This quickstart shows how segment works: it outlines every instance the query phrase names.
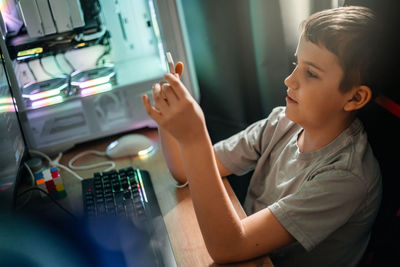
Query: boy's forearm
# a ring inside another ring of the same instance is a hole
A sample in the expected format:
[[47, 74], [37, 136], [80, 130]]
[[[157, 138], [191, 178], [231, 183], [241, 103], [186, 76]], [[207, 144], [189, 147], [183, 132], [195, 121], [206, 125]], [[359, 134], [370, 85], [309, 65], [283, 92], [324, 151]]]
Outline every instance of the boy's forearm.
[[[160, 141], [162, 148], [163, 154], [168, 167], [174, 179], [181, 183], [185, 183], [187, 180], [182, 161], [182, 156], [180, 150], [179, 144], [174, 137], [173, 137], [166, 131], [159, 127], [159, 135]], [[217, 160], [217, 164], [220, 176], [224, 177], [232, 173], [224, 167], [218, 160], [216, 156], [215, 152], [213, 152]]]
[[188, 178], [194, 207], [203, 236], [210, 254], [214, 259], [219, 257], [218, 254], [225, 252], [221, 252], [221, 247], [225, 251], [231, 246], [239, 243], [239, 239], [243, 237], [243, 228], [240, 219], [236, 213], [231, 202], [220, 177], [213, 148], [206, 129], [192, 142], [181, 145], [182, 159], [186, 174]]
[[161, 128], [158, 128], [159, 136], [164, 158], [171, 173], [174, 179], [181, 183], [185, 183], [187, 179], [185, 173], [182, 162], [179, 144], [178, 143], [175, 138]]

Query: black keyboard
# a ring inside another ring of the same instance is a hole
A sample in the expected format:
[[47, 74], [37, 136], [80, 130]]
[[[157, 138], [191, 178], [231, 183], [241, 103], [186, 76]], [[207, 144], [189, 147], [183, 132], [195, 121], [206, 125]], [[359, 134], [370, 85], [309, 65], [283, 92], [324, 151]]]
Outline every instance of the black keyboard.
[[145, 230], [151, 241], [153, 257], [151, 255], [152, 263], [145, 266], [176, 266], [175, 259], [172, 250], [168, 235], [153, 187], [149, 173], [144, 170], [135, 169], [129, 167], [123, 169], [110, 171], [101, 173], [94, 173], [92, 178], [82, 180], [82, 191], [83, 205], [85, 213], [89, 218], [99, 219], [103, 218], [107, 220], [114, 217], [119, 220], [121, 217], [133, 222], [136, 227], [141, 230]]
[[132, 217], [141, 220], [146, 220], [145, 205], [148, 201], [145, 188], [144, 187], [143, 180], [149, 181], [149, 173], [146, 171], [135, 169], [129, 167], [118, 171], [114, 170], [101, 173], [94, 173], [93, 178], [83, 180], [82, 183], [83, 194], [84, 212], [90, 217], [116, 216], [121, 217]]

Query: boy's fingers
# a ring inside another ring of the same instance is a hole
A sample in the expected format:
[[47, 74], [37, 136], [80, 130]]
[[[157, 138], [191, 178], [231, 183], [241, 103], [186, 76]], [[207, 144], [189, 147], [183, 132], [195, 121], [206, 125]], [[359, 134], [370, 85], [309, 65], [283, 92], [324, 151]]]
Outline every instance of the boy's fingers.
[[[155, 88], [157, 92], [157, 94], [159, 94], [160, 95], [162, 99], [166, 100], [166, 96], [164, 92], [164, 87], [168, 85], [166, 82], [159, 82], [161, 83], [156, 83], [160, 86], [156, 88]], [[156, 85], [155, 83], [154, 87]], [[153, 89], [154, 91], [154, 88]]]
[[183, 63], [180, 60], [175, 66], [175, 73], [179, 75], [179, 79], [181, 77], [183, 73], [184, 67]]
[[147, 115], [151, 115], [152, 111], [152, 105], [150, 101], [148, 96], [146, 94], [142, 94], [142, 101], [146, 111], [149, 114]]
[[155, 106], [160, 110], [162, 110], [166, 107], [168, 106], [167, 98], [162, 87], [164, 87], [165, 83], [161, 86], [158, 83], [154, 85], [153, 92], [153, 98]]
[[159, 83], [155, 83], [152, 88], [153, 92], [153, 96], [158, 95], [161, 93], [161, 87]]
[[178, 78], [171, 74], [165, 74], [165, 76], [164, 76], [166, 80], [172, 87], [176, 94], [179, 99], [182, 98], [188, 94], [188, 93], [186, 89], [182, 84]]
[[162, 116], [161, 112], [156, 109], [152, 106], [148, 96], [144, 94], [142, 96], [142, 101], [146, 111], [148, 115], [152, 118], [158, 123], [162, 117]]
[[176, 94], [173, 88], [169, 85], [163, 88], [164, 93], [168, 101], [168, 104], [173, 106], [179, 98]]

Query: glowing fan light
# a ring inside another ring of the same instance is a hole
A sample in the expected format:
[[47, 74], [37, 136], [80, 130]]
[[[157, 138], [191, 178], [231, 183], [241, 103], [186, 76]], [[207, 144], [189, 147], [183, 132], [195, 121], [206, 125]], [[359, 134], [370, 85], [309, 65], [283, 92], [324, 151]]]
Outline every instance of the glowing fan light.
[[103, 84], [96, 86], [83, 89], [80, 93], [83, 96], [87, 96], [104, 92], [109, 91], [113, 88], [112, 87], [111, 83], [107, 83]]
[[32, 54], [34, 55], [29, 55], [17, 57], [17, 59], [18, 61], [25, 60], [25, 59], [37, 57], [39, 54]]
[[115, 74], [115, 72], [113, 72], [108, 75], [103, 77], [95, 78], [95, 79], [82, 82], [71, 82], [71, 84], [75, 86], [79, 86], [82, 89], [95, 86], [98, 85], [110, 82], [110, 80]]
[[4, 105], [0, 105], [0, 113], [10, 112], [14, 112], [15, 110], [14, 105], [11, 105], [8, 104]]
[[12, 104], [14, 103], [13, 98], [9, 97], [0, 97], [0, 113], [11, 112], [15, 112], [15, 106]]
[[0, 104], [13, 104], [13, 99], [10, 97], [0, 97]]
[[61, 96], [54, 96], [56, 97], [52, 97], [41, 100], [36, 101], [31, 104], [32, 108], [37, 108], [51, 105], [63, 102], [63, 97]]
[[63, 85], [55, 89], [50, 90], [34, 94], [30, 95], [26, 94], [22, 94], [23, 97], [28, 98], [32, 101], [35, 101], [41, 99], [46, 98], [60, 94], [61, 90], [65, 89], [68, 85], [69, 84], [63, 84]]
[[0, 11], [3, 13], [5, 11], [6, 7], [6, 1], [4, 0], [0, 0]]

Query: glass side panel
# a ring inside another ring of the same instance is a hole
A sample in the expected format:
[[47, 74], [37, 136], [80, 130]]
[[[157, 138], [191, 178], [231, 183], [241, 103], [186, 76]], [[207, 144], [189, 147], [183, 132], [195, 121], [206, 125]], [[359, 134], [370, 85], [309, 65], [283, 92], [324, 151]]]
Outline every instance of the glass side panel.
[[[24, 142], [20, 128], [16, 110], [10, 90], [2, 59], [0, 62], [0, 200], [2, 204], [6, 205], [5, 202], [10, 200], [12, 195], [17, 178], [19, 165], [20, 166], [25, 147]], [[0, 52], [1, 58], [3, 58], [1, 54]]]

